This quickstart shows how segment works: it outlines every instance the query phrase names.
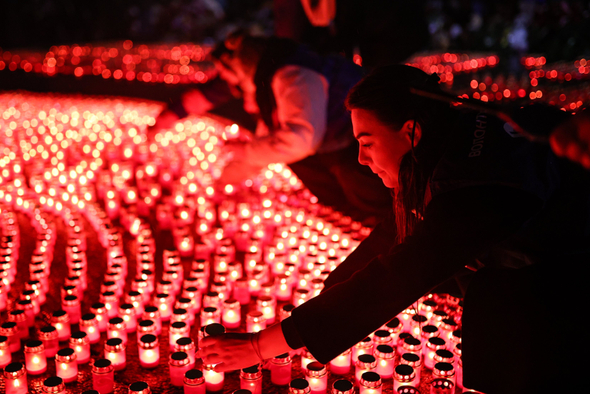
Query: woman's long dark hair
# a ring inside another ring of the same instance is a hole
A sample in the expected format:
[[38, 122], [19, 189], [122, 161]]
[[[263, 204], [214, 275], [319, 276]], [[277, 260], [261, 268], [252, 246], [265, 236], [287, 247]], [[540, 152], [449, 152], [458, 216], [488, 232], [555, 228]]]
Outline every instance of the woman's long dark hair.
[[412, 233], [417, 222], [423, 215], [427, 183], [444, 150], [445, 142], [452, 130], [451, 123], [452, 110], [445, 104], [417, 96], [409, 91], [411, 87], [431, 91], [440, 91], [437, 75], [429, 75], [416, 68], [402, 65], [392, 65], [375, 69], [355, 86], [349, 93], [346, 102], [347, 110], [362, 109], [370, 111], [383, 123], [392, 127], [392, 132], [401, 128], [406, 121], [412, 120], [421, 126], [422, 134], [419, 143], [402, 158], [399, 175], [399, 188], [395, 192], [394, 208], [397, 226], [397, 241], [401, 242]]

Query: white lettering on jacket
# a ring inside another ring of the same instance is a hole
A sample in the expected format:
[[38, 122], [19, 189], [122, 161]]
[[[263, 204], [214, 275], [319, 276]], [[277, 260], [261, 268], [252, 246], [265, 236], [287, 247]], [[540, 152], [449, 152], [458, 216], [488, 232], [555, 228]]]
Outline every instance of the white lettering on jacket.
[[487, 115], [482, 113], [477, 115], [475, 123], [476, 123], [476, 127], [472, 137], [474, 137], [468, 157], [473, 157], [480, 156], [484, 145], [484, 139], [486, 131], [487, 119]]

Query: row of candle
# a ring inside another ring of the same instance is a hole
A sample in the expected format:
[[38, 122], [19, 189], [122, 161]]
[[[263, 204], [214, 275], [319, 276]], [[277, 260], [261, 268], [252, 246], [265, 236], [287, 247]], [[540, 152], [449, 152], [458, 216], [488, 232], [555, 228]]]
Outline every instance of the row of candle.
[[[318, 245], [318, 250], [321, 250], [318, 243], [320, 237], [324, 237], [330, 236], [327, 240], [326, 244], [330, 243], [339, 244], [338, 248], [343, 247], [345, 251], [347, 246], [350, 251], [350, 245], [346, 245], [342, 243], [347, 238], [345, 237], [336, 239], [331, 237], [334, 235], [329, 232], [324, 234], [324, 230], [327, 228], [335, 233], [339, 231], [337, 227], [330, 227], [330, 221], [315, 219], [313, 215], [307, 217], [304, 215], [309, 214], [309, 203], [304, 204], [300, 201], [296, 201], [300, 206], [299, 210], [292, 210], [290, 215], [284, 214], [280, 221], [274, 221], [272, 226], [266, 226], [269, 228], [276, 228], [276, 234], [265, 235], [260, 239], [270, 239], [270, 242], [274, 242], [273, 246], [268, 246], [276, 249], [268, 249], [266, 256], [270, 257], [271, 255], [275, 257], [281, 254], [278, 242], [283, 242], [283, 246], [282, 249], [291, 242], [289, 236], [292, 235], [294, 240], [305, 239], [304, 234], [307, 230], [304, 229], [305, 226], [310, 227], [309, 233], [309, 237], [313, 237], [315, 232], [318, 240], [308, 244], [307, 246], [314, 245]], [[105, 215], [105, 211], [96, 203], [91, 198], [89, 202], [87, 199], [81, 210], [79, 204], [73, 205], [71, 201], [63, 201], [62, 206], [67, 208], [60, 210], [63, 212], [67, 212], [76, 206], [82, 214], [86, 215], [93, 227], [99, 230], [99, 239], [105, 240], [103, 244], [108, 248], [108, 260], [107, 262], [109, 269], [120, 269], [122, 272], [126, 265], [126, 260], [123, 255], [117, 255], [120, 250], [121, 244], [120, 245], [121, 235], [112, 225], [112, 222], [109, 222], [108, 215]], [[215, 230], [215, 236], [208, 238], [212, 245], [209, 245], [209, 251], [214, 251], [218, 257], [222, 254], [221, 252], [231, 255], [236, 253], [231, 251], [233, 246], [235, 249], [235, 239], [229, 244], [225, 244], [225, 240], [230, 239], [223, 236], [223, 232], [218, 240], [219, 233]], [[147, 249], [143, 249], [146, 253], [138, 253], [138, 258], [140, 254], [144, 256], [142, 257], [153, 255], [155, 251], [150, 248], [149, 233], [148, 228], [142, 226], [141, 219], [137, 229], [137, 243], [142, 247], [147, 246]], [[243, 219], [254, 220], [256, 215], [243, 214], [244, 210], [230, 207], [225, 204], [220, 216], [222, 223], [230, 223], [229, 216], [238, 214], [241, 220]], [[225, 272], [221, 269], [223, 268], [222, 259], [215, 259], [210, 262], [212, 274], [211, 275], [212, 279], [215, 275]], [[175, 259], [170, 260], [171, 255], [164, 259], [166, 266], [166, 271], [169, 271], [173, 267], [180, 268], [175, 264], [179, 264], [173, 260]], [[276, 166], [271, 169], [271, 175], [277, 174], [284, 175], [285, 171], [280, 166]], [[207, 209], [197, 211], [198, 218], [207, 220], [208, 214]], [[269, 287], [260, 285], [260, 288], [254, 288], [254, 293], [260, 297], [260, 293], [265, 291]], [[285, 263], [295, 265], [296, 268], [301, 268], [304, 264], [304, 259], [298, 259], [296, 261], [297, 265], [294, 263]], [[239, 208], [248, 208], [245, 210], [254, 212], [257, 210], [251, 205], [240, 205]], [[244, 272], [248, 273], [249, 267], [256, 268], [257, 263], [252, 266], [248, 264], [243, 268]], [[46, 199], [43, 206], [48, 209], [51, 209], [48, 203], [49, 199]], [[225, 195], [230, 197], [234, 195], [237, 197], [239, 195], [230, 193], [226, 189]], [[177, 284], [181, 283], [178, 279], [183, 279], [182, 275], [178, 274], [171, 277], [178, 277]], [[93, 321], [94, 317], [90, 317], [87, 319], [81, 319], [81, 322]], [[264, 248], [260, 248], [252, 254], [252, 257], [261, 252]], [[18, 203], [18, 197], [11, 201], [16, 206], [20, 206]], [[197, 262], [196, 269], [191, 271], [195, 271], [199, 269], [205, 270], [203, 268], [199, 268], [199, 264], [203, 262]], [[275, 264], [274, 267], [276, 273], [280, 272], [277, 267], [280, 264]], [[229, 257], [225, 257], [227, 258], [226, 262], [228, 267], [233, 261], [229, 261]], [[135, 294], [134, 297], [140, 297], [143, 299], [143, 294]], [[142, 259], [139, 261], [146, 261], [150, 264], [150, 259], [149, 256], [146, 260]], [[209, 197], [210, 200], [214, 197], [206, 194], [201, 197]], [[319, 272], [321, 273], [329, 265], [325, 265]], [[135, 307], [133, 306], [126, 309], [132, 312]], [[173, 286], [169, 286], [166, 291], [172, 291]], [[198, 253], [203, 253], [203, 250], [194, 250]], [[80, 327], [85, 327], [87, 323], [82, 323]], [[275, 210], [275, 213], [284, 209], [282, 208]], [[192, 278], [190, 277], [184, 276], [184, 280]], [[141, 298], [137, 298], [137, 303], [142, 304], [139, 300]], [[265, 199], [260, 205], [264, 207]], [[51, 212], [57, 213], [61, 211], [55, 210]], [[252, 250], [246, 248], [248, 254]], [[130, 322], [134, 322], [134, 318], [130, 318]], [[295, 231], [291, 232], [291, 228], [295, 228]], [[206, 232], [203, 234], [211, 234], [211, 232]], [[228, 216], [224, 219], [225, 215], [225, 211]], [[88, 332], [86, 332], [86, 337], [89, 337]], [[203, 294], [203, 305], [205, 298]], [[159, 297], [155, 297], [154, 300], [159, 299]], [[252, 272], [257, 271], [252, 268]], [[216, 220], [220, 220], [219, 216]], [[229, 230], [226, 234], [230, 234]], [[287, 234], [287, 236], [283, 236], [283, 234]], [[117, 278], [115, 274], [113, 278]], [[136, 312], [134, 316], [138, 316]], [[299, 235], [298, 230], [301, 230]], [[116, 280], [121, 280], [121, 277]], [[124, 284], [125, 279], [122, 279]], [[225, 229], [229, 228], [227, 225]], [[103, 294], [108, 292], [106, 290]], [[255, 260], [254, 258], [249, 261]], [[170, 298], [169, 297], [162, 297], [164, 298]], [[50, 186], [47, 183], [46, 186]], [[277, 234], [281, 234], [278, 237]], [[288, 184], [291, 185], [290, 181]]]
[[80, 77], [84, 75], [95, 75], [107, 79], [111, 78], [118, 79], [136, 80], [143, 82], [175, 84], [198, 83], [204, 83], [212, 76], [214, 71], [211, 63], [206, 61], [212, 47], [190, 43], [176, 44], [144, 44], [135, 46], [131, 39], [107, 45], [67, 45], [53, 46], [46, 52], [18, 51], [3, 51], [0, 47], [0, 71], [5, 70], [11, 71], [22, 70], [26, 72], [42, 73], [47, 76], [62, 74]]

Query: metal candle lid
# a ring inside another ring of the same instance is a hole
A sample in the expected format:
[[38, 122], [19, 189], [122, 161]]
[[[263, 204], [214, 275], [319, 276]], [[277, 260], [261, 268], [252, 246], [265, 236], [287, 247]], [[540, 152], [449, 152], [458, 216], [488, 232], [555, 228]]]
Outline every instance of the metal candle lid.
[[378, 374], [374, 372], [366, 372], [361, 375], [360, 384], [360, 385], [368, 388], [372, 388], [374, 389], [380, 387], [382, 383], [379, 374]]
[[395, 355], [395, 351], [393, 347], [389, 345], [378, 345], [375, 351], [374, 355], [382, 359], [393, 359]]
[[81, 331], [77, 331], [79, 332], [72, 333], [70, 339], [70, 344], [77, 344], [84, 345], [89, 344], [89, 339], [86, 333]]
[[158, 342], [158, 338], [154, 335], [150, 334], [146, 334], [146, 335], [141, 336], [138, 345], [144, 349], [152, 349], [157, 347], [159, 343]]
[[376, 359], [373, 355], [367, 354], [362, 354], [357, 357], [357, 360], [355, 364], [359, 367], [365, 369], [373, 369], [376, 367], [377, 363]]
[[175, 345], [175, 350], [177, 351], [181, 351], [192, 350], [196, 348], [195, 344], [190, 337], [182, 337], [178, 339], [177, 338]]
[[34, 353], [43, 352], [44, 350], [44, 345], [42, 341], [38, 340], [33, 340], [26, 342], [24, 352], [27, 353]]
[[258, 379], [262, 377], [262, 372], [258, 364], [245, 368], [240, 371], [240, 378], [249, 380], [253, 380]]
[[15, 362], [8, 364], [4, 369], [4, 377], [8, 379], [16, 379], [26, 374], [26, 370], [24, 364], [23, 364], [19, 362]]
[[124, 344], [122, 339], [120, 338], [109, 338], [105, 343], [104, 347], [105, 351], [110, 352], [117, 352], [124, 351], [125, 349], [125, 344]]
[[131, 394], [151, 394], [151, 391], [148, 384], [144, 382], [140, 381], [138, 382], [132, 383], [129, 387], [128, 393]]
[[65, 389], [65, 385], [62, 378], [55, 376], [54, 377], [50, 377], [44, 380], [43, 385], [43, 391], [46, 393], [60, 393], [64, 391]]
[[199, 385], [204, 383], [204, 377], [202, 371], [195, 369], [191, 369], [185, 373], [184, 382], [185, 384], [190, 385]]
[[308, 394], [310, 391], [309, 384], [307, 380], [305, 379], [298, 378], [293, 380], [292, 380], [289, 385], [290, 390], [289, 390], [291, 394]]
[[399, 364], [395, 369], [395, 379], [399, 381], [407, 381], [405, 382], [412, 381], [415, 377], [415, 373], [414, 368], [408, 365], [403, 364]]
[[56, 362], [71, 362], [76, 360], [77, 356], [73, 348], [63, 348], [58, 351], [55, 357]]
[[53, 326], [44, 326], [39, 329], [38, 334], [39, 338], [43, 340], [48, 340], [55, 339], [59, 336], [58, 335], [57, 329]]
[[177, 367], [188, 365], [190, 362], [189, 358], [186, 352], [179, 351], [171, 354], [169, 360], [169, 364], [172, 366], [179, 366]]
[[314, 361], [308, 364], [307, 365], [307, 372], [310, 377], [321, 377], [325, 375], [327, 371], [325, 365], [320, 363], [321, 362]]
[[334, 382], [332, 388], [331, 394], [352, 394], [354, 391], [354, 385], [349, 380], [343, 379], [339, 379]]
[[92, 367], [92, 372], [95, 373], [108, 373], [112, 371], [113, 371], [114, 367], [112, 365], [111, 361], [107, 359], [99, 359], [94, 362], [94, 363]]

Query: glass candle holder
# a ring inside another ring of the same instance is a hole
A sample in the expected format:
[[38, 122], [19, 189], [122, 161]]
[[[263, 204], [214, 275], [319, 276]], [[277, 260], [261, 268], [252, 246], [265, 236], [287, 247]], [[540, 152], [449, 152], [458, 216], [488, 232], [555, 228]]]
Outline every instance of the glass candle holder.
[[187, 354], [189, 359], [189, 369], [195, 366], [196, 359], [195, 355], [196, 351], [196, 346], [193, 340], [189, 337], [180, 337], [174, 345], [174, 352], [183, 352]]
[[184, 394], [206, 394], [206, 389], [205, 380], [202, 371], [195, 369], [191, 369], [185, 373], [184, 380]]
[[381, 378], [378, 373], [372, 372], [366, 372], [362, 374], [359, 385], [359, 394], [382, 394], [382, 382]]
[[377, 360], [373, 355], [367, 354], [359, 355], [355, 363], [355, 379], [358, 386], [360, 383], [361, 377], [363, 373], [368, 372], [373, 372], [376, 368], [377, 364]]
[[402, 332], [403, 326], [403, 325], [399, 319], [399, 318], [396, 317], [392, 319], [382, 328], [389, 331], [391, 335], [393, 341], [392, 346], [397, 346], [399, 334]]
[[450, 380], [442, 378], [434, 378], [430, 383], [430, 392], [438, 394], [455, 394], [455, 384]]
[[43, 342], [45, 349], [45, 353], [46, 357], [51, 358], [55, 356], [59, 348], [58, 333], [54, 326], [44, 326], [39, 329], [37, 334], [39, 339]]
[[68, 295], [63, 298], [62, 303], [62, 308], [68, 315], [70, 319], [70, 324], [76, 324], [79, 322], [81, 315], [80, 302], [78, 297], [73, 295]]
[[214, 323], [220, 323], [221, 321], [221, 314], [220, 309], [219, 309], [215, 307], [206, 307], [201, 310], [201, 314], [200, 318], [201, 322], [201, 326], [205, 326]]
[[308, 381], [311, 392], [311, 394], [325, 394], [327, 391], [328, 376], [326, 366], [316, 361], [315, 361], [308, 364], [305, 372], [306, 380]]
[[128, 390], [128, 394], [152, 394], [151, 390], [149, 386], [146, 382], [138, 381], [140, 382], [135, 382], [130, 385]]
[[184, 376], [186, 372], [190, 369], [190, 360], [188, 356], [185, 352], [173, 352], [169, 358], [169, 366], [170, 380], [172, 385], [178, 387], [182, 387], [184, 384]]
[[[433, 337], [438, 337], [440, 333], [438, 327], [437, 327], [433, 325], [426, 324], [426, 325], [421, 326], [421, 330], [419, 336], [420, 339], [423, 344], [426, 344], [429, 339]], [[426, 350], [426, 346], [423, 346], [422, 350], [424, 354]]]
[[155, 324], [152, 320], [146, 319], [148, 320], [143, 320], [138, 323], [137, 326], [137, 336], [140, 337], [141, 335], [148, 334], [153, 334], [157, 335], [157, 328]]
[[356, 361], [360, 355], [364, 354], [368, 354], [372, 355], [373, 351], [374, 345], [371, 338], [367, 337], [355, 345], [352, 349], [352, 360]]
[[43, 342], [39, 340], [31, 340], [26, 343], [24, 348], [25, 362], [27, 373], [31, 375], [38, 375], [46, 372], [47, 368], [47, 362], [45, 354]]
[[76, 354], [74, 350], [70, 348], [63, 348], [58, 351], [55, 357], [56, 375], [62, 379], [66, 383], [72, 382], [77, 380], [78, 370], [78, 366]]
[[234, 283], [232, 294], [233, 298], [234, 298], [242, 305], [249, 305], [250, 299], [249, 282], [247, 278], [244, 277], [237, 279]]
[[206, 387], [206, 392], [217, 392], [222, 390], [224, 385], [224, 380], [225, 376], [224, 372], [217, 372], [213, 370], [214, 365], [204, 365], [203, 370]]
[[65, 383], [62, 378], [57, 376], [55, 377], [51, 377], [44, 380], [42, 388], [43, 388], [43, 393], [52, 394], [65, 394], [66, 390]]
[[18, 328], [17, 333], [19, 339], [24, 340], [29, 339], [29, 327], [27, 322], [27, 318], [25, 312], [21, 310], [16, 309], [9, 312], [7, 317], [9, 322], [14, 322]]
[[388, 330], [381, 330], [382, 329], [375, 331], [375, 332], [372, 339], [375, 347], [382, 344], [387, 345], [392, 345], [393, 341], [391, 334]]
[[274, 323], [276, 314], [276, 300], [274, 297], [266, 295], [261, 295], [257, 298], [256, 309], [261, 312], [266, 320], [266, 324], [267, 326]]
[[185, 322], [179, 321], [170, 324], [169, 329], [169, 344], [171, 348], [173, 348], [177, 340], [181, 338], [190, 336], [190, 326]]
[[374, 355], [377, 361], [377, 365], [375, 371], [377, 373], [384, 379], [388, 379], [393, 376], [394, 364], [395, 351], [393, 347], [388, 345], [380, 345], [375, 348]]
[[311, 389], [309, 383], [306, 379], [297, 378], [297, 379], [292, 380], [289, 385], [289, 394], [309, 394], [311, 393]]
[[422, 350], [422, 342], [418, 339], [413, 337], [413, 336], [409, 336], [405, 338], [404, 339], [402, 343], [402, 352], [409, 352], [417, 354], [421, 354]]
[[114, 390], [114, 368], [110, 360], [106, 359], [98, 359], [93, 363], [92, 370], [93, 389], [101, 393], [112, 393]]
[[107, 315], [109, 319], [117, 316], [118, 312], [119, 304], [119, 299], [115, 292], [111, 291], [103, 291], [100, 296], [100, 302], [104, 304], [107, 311]]
[[33, 306], [33, 313], [35, 317], [40, 311], [40, 305], [38, 297], [38, 293], [34, 290], [30, 289], [23, 291], [20, 296], [20, 300], [29, 300]]
[[202, 303], [203, 307], [214, 307], [220, 309], [222, 306], [223, 299], [220, 296], [218, 292], [214, 291], [210, 291], [203, 295]]
[[120, 317], [114, 317], [109, 320], [107, 327], [107, 339], [116, 338], [120, 338], [126, 345], [128, 338], [125, 321]]
[[135, 310], [135, 317], [140, 316], [143, 314], [144, 308], [144, 298], [143, 294], [137, 291], [131, 290], [126, 294], [125, 299], [126, 303], [131, 304]]
[[53, 312], [50, 321], [52, 326], [56, 328], [58, 335], [58, 341], [64, 341], [69, 340], [71, 333], [70, 318], [66, 311], [62, 310], [58, 310]]
[[240, 388], [244, 390], [249, 390], [253, 394], [262, 394], [262, 372], [258, 364], [250, 367], [242, 369], [240, 372]]
[[[181, 308], [174, 308], [172, 314], [170, 319], [171, 323], [178, 321], [186, 322], [188, 326], [191, 326], [191, 320], [190, 315], [187, 309]], [[193, 319], [194, 321], [194, 316]]]
[[149, 369], [157, 367], [159, 364], [160, 355], [160, 351], [158, 339], [155, 335], [151, 334], [146, 334], [141, 337], [138, 341], [139, 356], [140, 364], [143, 368]]
[[354, 387], [353, 383], [348, 380], [344, 379], [335, 380], [332, 386], [331, 394], [354, 394]]
[[100, 340], [100, 331], [98, 328], [98, 323], [96, 317], [93, 313], [86, 313], [80, 318], [79, 325], [81, 331], [85, 332], [88, 336], [89, 342], [92, 344], [98, 343]]
[[422, 329], [423, 326], [427, 325], [429, 319], [425, 316], [420, 314], [416, 314], [411, 317], [410, 322], [410, 333], [415, 337], [419, 338], [421, 337]]
[[100, 332], [105, 332], [107, 329], [108, 319], [108, 315], [106, 306], [103, 302], [93, 303], [90, 309], [91, 313], [95, 314], [98, 328]]
[[435, 351], [435, 354], [433, 359], [435, 364], [440, 362], [452, 364], [454, 363], [454, 353], [446, 349], [439, 349]]
[[156, 306], [159, 310], [162, 321], [168, 321], [172, 313], [171, 302], [172, 304], [172, 298], [169, 294], [165, 293], [158, 293], [155, 297], [154, 302], [154, 306]]
[[9, 350], [12, 353], [19, 351], [21, 347], [21, 345], [19, 333], [19, 329], [16, 322], [5, 322], [0, 325], [0, 335], [6, 336]]
[[71, 335], [69, 343], [70, 347], [75, 350], [78, 364], [82, 364], [87, 363], [90, 359], [90, 343], [86, 332], [81, 332], [76, 332]]
[[161, 319], [160, 312], [158, 308], [154, 306], [146, 306], [142, 315], [142, 320], [151, 320], [155, 323], [156, 331], [155, 330], [156, 335], [160, 335], [161, 331]]
[[137, 330], [137, 317], [136, 310], [132, 304], [128, 303], [120, 304], [119, 311], [119, 316], [125, 321], [127, 333], [131, 333]]
[[231, 298], [223, 301], [223, 306], [222, 321], [224, 326], [229, 329], [234, 329], [239, 327], [241, 322], [241, 307], [239, 301], [235, 299]]
[[350, 373], [351, 363], [351, 356], [352, 350], [348, 349], [341, 354], [330, 361], [330, 373], [337, 375], [344, 375]]
[[25, 367], [22, 363], [18, 362], [13, 362], [5, 367], [3, 372], [6, 394], [28, 394], [27, 375]]
[[118, 371], [125, 369], [126, 365], [126, 348], [121, 338], [111, 338], [106, 341], [104, 345], [104, 357], [109, 360], [110, 360], [115, 370]]
[[442, 349], [446, 349], [446, 343], [444, 339], [437, 337], [433, 337], [428, 339], [426, 345], [423, 349], [424, 366], [429, 369], [432, 370], [434, 366], [435, 362], [434, 358], [438, 350]]
[[5, 335], [0, 335], [0, 368], [4, 368], [5, 367], [12, 362], [12, 355], [10, 350], [9, 345], [8, 337], [4, 336]]
[[280, 386], [284, 386], [289, 384], [291, 380], [292, 361], [289, 353], [285, 353], [275, 357], [271, 359], [270, 367], [271, 379], [272, 384]]
[[394, 392], [398, 392], [400, 387], [407, 386], [417, 386], [416, 374], [414, 370], [411, 366], [405, 364], [401, 364], [395, 367], [393, 379], [393, 388]]
[[246, 322], [247, 326], [246, 330], [251, 333], [258, 332], [266, 328], [266, 319], [261, 311], [254, 310], [247, 313]]
[[34, 326], [35, 316], [36, 316], [34, 306], [31, 300], [19, 300], [20, 301], [17, 301], [15, 307], [16, 305], [17, 310], [21, 310], [24, 311], [24, 314], [26, 318], [26, 323], [28, 328], [32, 327]]
[[295, 306], [299, 306], [311, 298], [311, 293], [308, 289], [304, 288], [296, 288], [293, 293], [292, 302]]
[[455, 370], [453, 364], [445, 362], [439, 362], [434, 365], [432, 376], [435, 379], [445, 379], [453, 383], [453, 387], [455, 384]]
[[420, 381], [421, 377], [422, 367], [422, 362], [420, 354], [412, 353], [404, 353], [400, 356], [399, 363], [404, 364], [411, 366], [414, 370], [416, 375], [416, 381]]

